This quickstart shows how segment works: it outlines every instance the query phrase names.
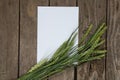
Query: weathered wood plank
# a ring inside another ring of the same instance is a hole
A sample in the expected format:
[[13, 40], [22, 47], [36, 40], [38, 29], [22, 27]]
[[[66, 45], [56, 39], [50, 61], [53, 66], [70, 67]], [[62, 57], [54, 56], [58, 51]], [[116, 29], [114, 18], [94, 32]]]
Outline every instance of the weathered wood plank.
[[108, 0], [108, 16], [107, 14], [108, 20], [107, 18], [108, 22], [108, 26], [107, 37], [107, 50], [108, 50], [106, 62], [106, 80], [120, 80], [120, 0]]
[[[93, 32], [97, 27], [98, 23], [104, 18], [104, 21], [107, 21], [105, 20], [106, 18], [106, 0], [78, 0], [78, 4], [80, 11], [79, 17], [81, 18], [79, 18], [80, 22], [78, 23], [82, 23], [80, 25], [79, 35], [79, 39], [80, 39], [82, 35], [83, 35], [89, 24], [92, 24], [90, 23], [94, 24]], [[105, 80], [105, 59], [101, 59], [103, 60], [94, 61], [83, 64], [82, 65], [78, 67], [77, 76], [78, 76], [77, 80]], [[92, 33], [91, 31], [90, 35]]]
[[50, 6], [76, 6], [76, 0], [50, 0]]
[[37, 51], [37, 6], [47, 6], [48, 4], [48, 0], [20, 0], [20, 62], [19, 67], [20, 65], [19, 69], [20, 67], [19, 74], [20, 76], [28, 71], [28, 69], [32, 68], [30, 67], [33, 66], [35, 63], [36, 65], [37, 59], [37, 53], [36, 55]]
[[19, 0], [0, 0], [0, 80], [15, 80], [17, 79], [18, 71], [18, 30], [19, 32], [18, 28], [20, 26], [18, 25], [19, 17]]
[[[50, 77], [49, 80], [74, 80], [74, 68], [70, 68], [66, 70], [65, 70], [62, 72], [57, 74]], [[50, 6], [76, 6], [76, 0], [50, 0]]]

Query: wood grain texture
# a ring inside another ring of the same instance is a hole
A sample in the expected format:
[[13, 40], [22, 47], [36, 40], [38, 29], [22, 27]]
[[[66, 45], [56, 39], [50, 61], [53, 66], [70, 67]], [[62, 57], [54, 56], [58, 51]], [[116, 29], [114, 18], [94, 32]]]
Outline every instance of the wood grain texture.
[[50, 6], [76, 6], [76, 0], [50, 0]]
[[[31, 68], [35, 63], [36, 65], [37, 58], [36, 54], [37, 44], [37, 13], [36, 15], [38, 5], [45, 6], [49, 5], [52, 6], [76, 6], [76, 2], [79, 7], [80, 9], [80, 18], [79, 18], [81, 25], [80, 23], [79, 40], [83, 34], [86, 30], [87, 29], [87, 25], [91, 23], [95, 24], [94, 31], [97, 27], [96, 26], [99, 22], [101, 20], [106, 17], [106, 5], [108, 4], [107, 17], [107, 23], [108, 27], [107, 34], [107, 51], [108, 51], [106, 59], [106, 69], [105, 66], [105, 59], [100, 60], [98, 61], [94, 61], [86, 63], [78, 67], [77, 76], [78, 76], [77, 80], [120, 80], [120, 29], [120, 0], [76, 0], [65, 0], [20, 0], [20, 7], [19, 5], [19, 0], [0, 0], [0, 80], [16, 80], [16, 79], [18, 75], [18, 47], [19, 41], [20, 41], [19, 67], [19, 76], [20, 76], [28, 71], [27, 70]], [[49, 80], [74, 80], [74, 68], [68, 68], [62, 72], [54, 75], [49, 78]], [[19, 24], [20, 22], [20, 40], [19, 40]], [[19, 6], [20, 8], [20, 16], [19, 15]], [[19, 16], [20, 20], [19, 22]], [[106, 21], [105, 18], [104, 21]]]
[[[74, 68], [69, 68], [71, 69], [65, 70], [62, 72], [57, 74], [50, 77], [49, 80], [74, 80]], [[69, 7], [73, 6], [76, 6], [76, 0], [50, 0], [50, 6], [71, 6]]]
[[47, 6], [48, 4], [48, 0], [20, 0], [20, 57], [19, 55], [20, 59], [19, 66], [20, 66], [19, 73], [20, 76], [28, 71], [28, 69], [30, 69], [35, 63], [36, 65], [37, 59], [37, 6]]
[[[103, 23], [105, 21], [106, 23], [106, 0], [78, 0], [78, 4], [80, 11], [79, 18], [80, 16], [79, 20], [80, 22], [78, 23], [82, 23], [80, 25], [79, 35], [79, 39], [81, 39], [81, 37], [84, 33], [88, 27], [89, 24], [94, 24], [94, 28], [91, 30], [94, 31], [97, 27], [97, 26], [102, 19], [103, 19]], [[101, 59], [103, 60], [99, 60], [90, 62], [83, 64], [82, 65], [78, 67], [77, 76], [78, 76], [77, 80], [105, 80], [105, 59]], [[93, 32], [90, 33], [90, 34], [91, 35]]]
[[15, 80], [17, 79], [18, 71], [18, 28], [19, 12], [19, 0], [0, 0], [0, 80]]
[[107, 13], [108, 20], [107, 18], [108, 22], [108, 26], [107, 37], [107, 49], [108, 51], [106, 65], [106, 80], [120, 80], [120, 0], [108, 0], [108, 15]]

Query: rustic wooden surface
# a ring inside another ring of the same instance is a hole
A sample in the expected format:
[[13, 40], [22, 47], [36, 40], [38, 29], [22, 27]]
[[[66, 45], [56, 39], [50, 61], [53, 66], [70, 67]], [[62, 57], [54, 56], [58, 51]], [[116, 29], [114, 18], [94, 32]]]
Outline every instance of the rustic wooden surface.
[[[106, 42], [107, 48], [107, 54], [106, 59], [101, 59], [103, 60], [89, 62], [82, 65], [77, 68], [77, 79], [75, 79], [76, 80], [120, 80], [120, 54], [119, 56], [120, 50], [120, 42], [119, 44], [120, 38], [120, 0], [0, 0], [0, 80], [16, 80], [17, 77], [27, 72], [28, 69], [35, 64], [36, 64], [37, 59], [36, 55], [37, 43], [37, 7], [38, 5], [45, 6], [79, 6], [80, 10], [80, 15], [79, 19], [81, 24], [80, 27], [79, 36], [79, 40], [83, 34], [86, 30], [88, 24], [92, 23], [97, 26], [98, 22], [104, 18], [104, 21], [107, 22], [108, 28], [107, 32], [107, 36], [104, 36], [104, 38], [107, 38], [107, 44]], [[70, 68], [62, 72], [49, 77], [49, 80], [74, 80], [74, 69], [75, 68]], [[96, 28], [95, 26], [93, 30], [97, 29]], [[19, 4], [20, 1], [20, 6]]]
[[50, 0], [50, 6], [76, 6], [76, 0]]
[[17, 0], [0, 0], [0, 80], [16, 80], [18, 73], [18, 28], [19, 12], [18, 14], [19, 8], [19, 1]]
[[20, 76], [28, 71], [28, 69], [30, 69], [32, 65], [33, 67], [34, 63], [35, 65], [37, 61], [36, 57], [37, 59], [37, 53], [36, 55], [37, 51], [37, 6], [39, 5], [43, 6], [46, 5], [47, 7], [48, 3], [48, 0], [20, 0], [20, 54], [19, 58], [20, 56], [19, 69], [20, 67], [19, 74]]
[[108, 52], [106, 62], [106, 80], [120, 80], [120, 0], [108, 0], [108, 12], [107, 17], [108, 17], [107, 21], [108, 19], [108, 23], [107, 38], [107, 48]]
[[[82, 23], [80, 25], [79, 35], [79, 39], [80, 39], [82, 35], [83, 35], [87, 28], [89, 24], [94, 24], [94, 28], [91, 30], [94, 31], [97, 27], [98, 23], [104, 18], [104, 21], [106, 21], [106, 0], [78, 0], [78, 4], [80, 11], [79, 18], [80, 16], [79, 20], [80, 22], [78, 23]], [[82, 65], [78, 67], [78, 73], [77, 71], [78, 76], [77, 74], [78, 79], [76, 80], [105, 80], [105, 59], [101, 59], [103, 60], [89, 62]], [[90, 33], [90, 34], [91, 35], [93, 32]]]
[[[50, 77], [49, 80], [74, 80], [74, 68], [70, 69], [72, 70], [65, 70], [62, 72]], [[76, 0], [50, 0], [50, 6], [76, 6]]]

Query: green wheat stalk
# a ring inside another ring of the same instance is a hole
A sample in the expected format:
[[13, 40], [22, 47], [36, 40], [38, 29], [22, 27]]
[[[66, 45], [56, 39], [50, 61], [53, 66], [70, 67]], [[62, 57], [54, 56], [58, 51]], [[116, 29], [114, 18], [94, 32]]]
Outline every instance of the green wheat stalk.
[[88, 29], [81, 39], [80, 38], [79, 44], [76, 44], [75, 46], [75, 40], [77, 36], [78, 31], [77, 33], [78, 28], [74, 30], [68, 39], [61, 44], [59, 48], [58, 48], [50, 59], [46, 58], [45, 58], [42, 60], [28, 71], [25, 75], [21, 76], [18, 80], [45, 80], [46, 77], [47, 79], [47, 77], [59, 72], [63, 71], [64, 69], [69, 67], [77, 65], [75, 64], [76, 62], [78, 66], [79, 65], [83, 64], [82, 63], [94, 60], [103, 58], [105, 56], [106, 50], [100, 49], [99, 47], [106, 41], [101, 38], [104, 33], [105, 32], [107, 28], [104, 22], [102, 25], [98, 26], [98, 28], [90, 38], [86, 41], [86, 39], [93, 27], [93, 25], [90, 25], [88, 28]]

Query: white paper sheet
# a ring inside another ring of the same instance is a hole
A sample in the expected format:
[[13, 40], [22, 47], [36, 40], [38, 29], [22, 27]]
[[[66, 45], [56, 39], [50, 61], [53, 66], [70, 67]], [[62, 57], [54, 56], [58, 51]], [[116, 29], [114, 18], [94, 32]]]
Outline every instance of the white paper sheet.
[[72, 32], [73, 31], [78, 27], [78, 23], [79, 15], [78, 17], [79, 11], [78, 7], [46, 7], [38, 6], [37, 19], [38, 19], [37, 22], [37, 62], [38, 62], [42, 59], [48, 56], [51, 56], [53, 53], [60, 45], [61, 44], [69, 37]]

